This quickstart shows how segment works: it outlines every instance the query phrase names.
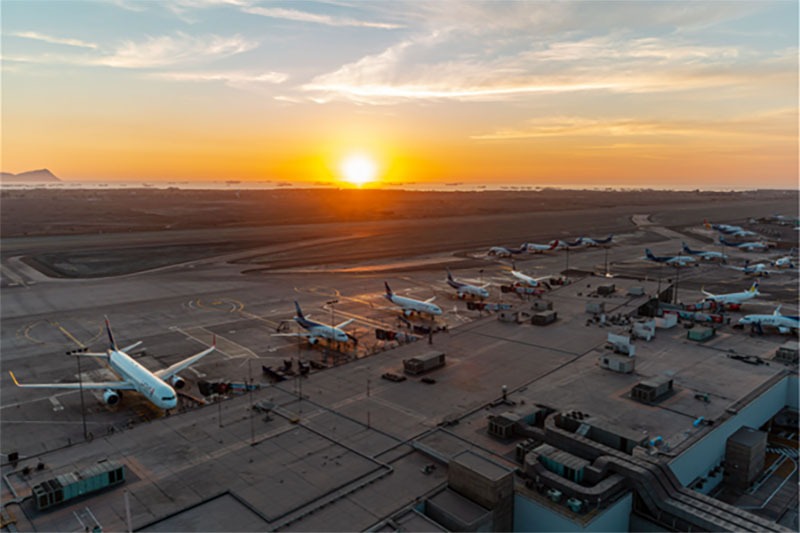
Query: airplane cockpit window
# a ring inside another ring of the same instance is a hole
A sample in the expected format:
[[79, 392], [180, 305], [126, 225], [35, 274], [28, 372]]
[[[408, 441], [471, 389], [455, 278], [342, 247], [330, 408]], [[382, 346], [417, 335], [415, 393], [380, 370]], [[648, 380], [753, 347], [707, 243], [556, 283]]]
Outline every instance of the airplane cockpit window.
[[161, 397], [162, 401], [168, 401], [175, 400], [175, 396], [169, 396], [165, 397]]

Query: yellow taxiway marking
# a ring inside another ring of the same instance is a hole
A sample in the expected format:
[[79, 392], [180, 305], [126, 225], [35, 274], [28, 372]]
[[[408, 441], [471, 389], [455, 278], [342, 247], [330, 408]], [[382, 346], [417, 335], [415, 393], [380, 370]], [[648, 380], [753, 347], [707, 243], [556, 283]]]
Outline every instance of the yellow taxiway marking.
[[76, 338], [68, 331], [62, 326], [56, 322], [51, 323], [56, 326], [65, 336], [76, 344], [81, 348], [85, 347], [83, 343]]

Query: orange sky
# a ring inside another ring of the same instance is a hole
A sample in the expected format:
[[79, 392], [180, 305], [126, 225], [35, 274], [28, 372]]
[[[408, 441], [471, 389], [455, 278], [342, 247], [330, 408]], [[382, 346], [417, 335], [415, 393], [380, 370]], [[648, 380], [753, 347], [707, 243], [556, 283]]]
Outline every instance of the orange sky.
[[677, 11], [671, 2], [581, 3], [468, 3], [455, 12], [441, 3], [363, 3], [347, 5], [209, 1], [197, 3], [48, 4], [49, 9], [22, 2], [3, 4], [2, 171], [16, 172], [46, 167], [65, 180], [264, 180], [311, 182], [341, 180], [341, 160], [356, 152], [373, 158], [381, 181], [705, 188], [798, 187], [797, 3], [787, 2], [694, 2]]

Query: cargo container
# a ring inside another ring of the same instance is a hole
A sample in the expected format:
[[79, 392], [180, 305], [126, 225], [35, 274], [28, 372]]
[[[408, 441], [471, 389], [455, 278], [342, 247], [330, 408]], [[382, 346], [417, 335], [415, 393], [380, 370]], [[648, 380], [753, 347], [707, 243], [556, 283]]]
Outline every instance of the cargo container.
[[442, 367], [445, 365], [445, 353], [437, 351], [432, 351], [403, 361], [404, 370], [406, 374], [416, 375]]
[[695, 327], [687, 332], [687, 339], [699, 342], [704, 342], [714, 337], [716, 333], [716, 330], [712, 328], [705, 328]]
[[34, 486], [32, 492], [37, 510], [44, 510], [87, 494], [93, 493], [106, 488], [120, 484], [124, 482], [126, 473], [124, 465], [115, 461], [106, 461], [80, 471], [60, 475]]
[[586, 303], [585, 310], [588, 313], [599, 314], [605, 312], [605, 302], [590, 301]]
[[532, 316], [531, 323], [534, 325], [547, 325], [553, 323], [557, 318], [557, 312], [551, 310], [538, 312]]

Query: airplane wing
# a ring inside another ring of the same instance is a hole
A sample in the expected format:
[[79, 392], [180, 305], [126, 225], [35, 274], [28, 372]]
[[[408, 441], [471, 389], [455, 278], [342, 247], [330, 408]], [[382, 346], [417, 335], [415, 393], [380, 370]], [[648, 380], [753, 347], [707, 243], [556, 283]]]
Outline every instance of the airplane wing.
[[716, 296], [715, 295], [701, 288], [701, 292], [707, 296], [708, 298], [712, 298]]
[[143, 341], [137, 341], [137, 342], [124, 348], [121, 350], [119, 350], [126, 353], [129, 351], [137, 347], [142, 344]]
[[424, 303], [431, 303], [435, 300], [436, 296], [434, 296], [424, 301]]
[[153, 372], [154, 375], [163, 380], [170, 378], [179, 372], [192, 365], [216, 349], [216, 339], [214, 339], [214, 344], [213, 346], [179, 362], [159, 371]]
[[351, 323], [355, 320], [355, 318], [351, 318], [351, 319], [345, 321], [335, 326], [335, 328], [340, 329], [345, 327]]
[[300, 337], [309, 337], [313, 336], [310, 333], [306, 332], [298, 332], [294, 333], [277, 333], [270, 335], [273, 336], [280, 336], [293, 337], [291, 336]]
[[23, 384], [18, 382], [13, 372], [9, 371], [9, 373], [16, 386], [23, 388], [51, 388], [74, 389], [101, 389], [124, 390], [137, 390], [132, 383], [125, 381], [91, 382], [49, 383]]

